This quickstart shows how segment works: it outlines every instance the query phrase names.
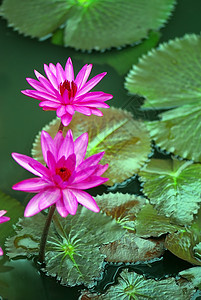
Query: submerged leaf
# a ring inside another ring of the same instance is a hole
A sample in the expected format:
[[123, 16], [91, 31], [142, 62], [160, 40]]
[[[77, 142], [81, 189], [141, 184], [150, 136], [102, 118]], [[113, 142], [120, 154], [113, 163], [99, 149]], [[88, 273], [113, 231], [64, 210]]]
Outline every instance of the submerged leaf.
[[[137, 172], [147, 159], [150, 152], [151, 152], [150, 139], [148, 132], [144, 123], [142, 122], [133, 120], [132, 114], [124, 110], [113, 108], [108, 109], [110, 110], [104, 109], [102, 118], [92, 115], [90, 117], [76, 113], [73, 117], [72, 121], [69, 126], [64, 128], [64, 136], [68, 129], [72, 129], [74, 138], [76, 138], [84, 132], [88, 132], [89, 138], [89, 145], [88, 145], [86, 157], [105, 150], [105, 154], [101, 162], [103, 164], [109, 163], [109, 168], [104, 174], [104, 176], [109, 178], [108, 185], [112, 185], [115, 183], [121, 182], [130, 177]], [[36, 137], [32, 152], [33, 157], [43, 163], [44, 163], [40, 143], [40, 132]], [[53, 138], [56, 134], [59, 127], [60, 121], [59, 119], [56, 119], [42, 129], [48, 132]]]
[[201, 180], [200, 176], [201, 172], [201, 164], [195, 164], [191, 161], [180, 161], [175, 159], [171, 160], [152, 159], [144, 169], [139, 172], [140, 179], [143, 183], [143, 190], [150, 200], [150, 201], [161, 215], [165, 215], [167, 217], [171, 217], [173, 221], [181, 225], [190, 224], [193, 220], [193, 215], [197, 213], [199, 208], [199, 204], [201, 201], [200, 192], [201, 194]]
[[157, 50], [154, 49], [140, 60], [138, 65], [134, 66], [127, 77], [125, 85], [129, 92], [142, 95], [146, 98], [143, 108], [148, 109], [162, 109], [175, 108], [160, 114], [160, 120], [148, 123], [148, 127], [151, 135], [157, 145], [166, 150], [182, 157], [190, 159], [199, 162], [201, 161], [200, 141], [201, 121], [201, 89], [200, 85], [201, 79], [201, 54], [200, 50], [201, 44], [201, 37], [193, 34], [186, 34], [183, 38], [172, 40], [167, 43], [161, 44]]
[[172, 223], [170, 218], [164, 217], [166, 216], [159, 215], [157, 211], [151, 204], [146, 204], [141, 210], [138, 214], [135, 223], [136, 232], [137, 236], [144, 237], [158, 237], [162, 235], [170, 232], [174, 232], [180, 229], [181, 229], [181, 227]]
[[[60, 280], [62, 284], [73, 286], [74, 285], [84, 284], [88, 286], [92, 286], [96, 277], [100, 276], [105, 255], [100, 253], [99, 248], [100, 244], [111, 242], [119, 238], [124, 234], [124, 230], [113, 220], [111, 218], [100, 213], [96, 214], [79, 205], [76, 216], [69, 215], [67, 218], [63, 218], [56, 214], [53, 216], [54, 221], [51, 225], [49, 232], [45, 256], [46, 265], [44, 270], [46, 271], [48, 275], [55, 276]], [[22, 256], [29, 256], [37, 255], [39, 250], [39, 243], [46, 217], [40, 213], [30, 218], [23, 218], [17, 225], [17, 235], [7, 240], [6, 244], [9, 257], [12, 258]]]
[[131, 44], [140, 40], [146, 37], [149, 30], [156, 30], [162, 26], [170, 15], [176, 0], [163, 0], [163, 3], [159, 0], [96, 0], [63, 0], [59, 1], [53, 0], [35, 0], [33, 4], [31, 0], [20, 0], [16, 2], [13, 0], [4, 0], [1, 9], [1, 13], [8, 21], [10, 26], [12, 26], [20, 32], [33, 37], [43, 38], [51, 34], [62, 25], [64, 27], [63, 36], [64, 45], [86, 50], [94, 49], [101, 50], [106, 48], [117, 47], [127, 44]]

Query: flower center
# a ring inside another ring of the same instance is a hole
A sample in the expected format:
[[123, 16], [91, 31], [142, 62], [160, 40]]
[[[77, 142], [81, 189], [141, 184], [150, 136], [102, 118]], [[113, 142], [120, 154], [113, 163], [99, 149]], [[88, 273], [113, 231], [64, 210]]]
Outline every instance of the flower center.
[[70, 177], [72, 173], [70, 170], [65, 167], [60, 167], [62, 168], [56, 168], [56, 174], [60, 176], [61, 177], [63, 181], [67, 181]]
[[74, 98], [75, 95], [77, 91], [77, 86], [75, 82], [73, 81], [69, 82], [71, 81], [66, 80], [62, 83], [60, 83], [59, 88], [61, 96], [63, 96], [65, 90], [69, 91], [68, 92], [68, 95], [69, 99]]

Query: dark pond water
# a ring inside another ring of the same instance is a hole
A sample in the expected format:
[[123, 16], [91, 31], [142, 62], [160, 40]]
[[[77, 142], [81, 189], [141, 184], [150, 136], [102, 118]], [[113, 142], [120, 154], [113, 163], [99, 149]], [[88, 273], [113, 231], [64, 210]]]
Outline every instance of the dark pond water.
[[[25, 198], [25, 194], [20, 192], [16, 192], [11, 189], [12, 184], [28, 177], [27, 172], [13, 161], [10, 155], [13, 151], [29, 155], [32, 144], [36, 134], [41, 128], [55, 117], [55, 112], [49, 112], [45, 113], [36, 105], [36, 101], [21, 94], [20, 90], [28, 88], [28, 85], [25, 80], [26, 77], [33, 77], [33, 69], [36, 69], [43, 74], [43, 64], [51, 62], [53, 63], [60, 62], [63, 66], [69, 56], [72, 58], [76, 73], [85, 62], [88, 55], [88, 63], [90, 63], [90, 54], [84, 54], [71, 49], [58, 46], [51, 44], [49, 40], [43, 42], [39, 42], [35, 39], [26, 38], [6, 26], [6, 21], [0, 18], [0, 38], [1, 42], [0, 69], [0, 139], [1, 143], [0, 152], [0, 190], [10, 195], [23, 202]], [[4, 274], [0, 273], [0, 281], [3, 277], [9, 286], [10, 292], [10, 296], [9, 300], [32, 300], [78, 299], [80, 287], [72, 288], [63, 287], [52, 278], [48, 278], [39, 272], [32, 261], [22, 260], [17, 260], [5, 265], [13, 268]], [[179, 0], [172, 17], [161, 31], [161, 35], [160, 42], [167, 41], [176, 37], [181, 37], [186, 33], [194, 33], [199, 34], [201, 29], [201, 0]], [[110, 105], [117, 107], [125, 108], [132, 111], [137, 116], [139, 104], [142, 100], [136, 101], [136, 107], [129, 106], [131, 96], [128, 96], [124, 86], [124, 76], [119, 76], [115, 69], [105, 64], [95, 64], [94, 62], [92, 76], [107, 70], [108, 76], [99, 84], [98, 89], [113, 94], [114, 98], [110, 101]], [[162, 278], [166, 275], [175, 275], [180, 271], [191, 265], [177, 258], [170, 253], [166, 253], [164, 257], [153, 264], [150, 273], [150, 268], [145, 265], [133, 265], [131, 268], [139, 273], [143, 273], [150, 277]], [[111, 266], [107, 265], [103, 280], [99, 282], [97, 290], [103, 291], [108, 284], [112, 283], [118, 271], [123, 266]], [[126, 184], [117, 186], [113, 191], [119, 191], [140, 194], [139, 183], [136, 178]], [[163, 157], [163, 154], [156, 151], [154, 157]], [[99, 193], [102, 189], [94, 189], [93, 193]], [[95, 56], [100, 54], [93, 53]], [[112, 51], [116, 53], [117, 49]]]

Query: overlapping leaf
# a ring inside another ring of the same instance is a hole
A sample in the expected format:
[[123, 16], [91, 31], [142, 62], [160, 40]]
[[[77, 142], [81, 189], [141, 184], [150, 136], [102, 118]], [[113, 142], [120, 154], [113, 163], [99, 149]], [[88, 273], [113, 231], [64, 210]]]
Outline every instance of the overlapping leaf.
[[109, 216], [112, 216], [117, 222], [123, 226], [123, 228], [131, 230], [135, 230], [134, 225], [134, 221], [138, 212], [141, 208], [147, 201], [146, 199], [140, 196], [133, 195], [129, 194], [117, 193], [109, 193], [107, 194], [99, 195], [95, 197], [95, 199], [100, 209]]
[[122, 238], [106, 245], [102, 245], [99, 251], [107, 257], [104, 259], [108, 262], [125, 262], [123, 263], [143, 262], [151, 260], [155, 258], [161, 257], [164, 253], [165, 250], [164, 245], [164, 239], [144, 239], [139, 237], [132, 232], [127, 232]]
[[177, 231], [179, 232], [169, 234], [166, 238], [165, 243], [166, 248], [174, 254], [182, 259], [187, 261], [193, 264], [201, 266], [201, 234], [200, 236], [201, 228], [201, 212], [199, 209], [199, 212], [191, 226], [189, 226], [182, 230]]
[[180, 275], [185, 278], [191, 282], [192, 282], [192, 283], [194, 287], [199, 287], [197, 288], [201, 289], [201, 267], [192, 267], [194, 268], [190, 268], [186, 270], [180, 272], [179, 275]]
[[98, 300], [125, 300], [136, 299], [140, 300], [147, 299], [154, 299], [158, 300], [162, 299], [167, 300], [173, 299], [182, 300], [189, 300], [195, 291], [192, 285], [185, 281], [178, 282], [173, 278], [169, 278], [162, 280], [158, 281], [151, 279], [146, 280], [143, 276], [138, 274], [134, 272], [128, 272], [128, 270], [125, 270], [120, 273], [118, 280], [118, 284], [109, 288], [105, 295], [96, 295], [84, 293], [80, 296], [79, 300], [91, 299]]
[[[75, 216], [69, 216], [66, 218], [62, 218], [58, 215], [54, 215], [54, 224], [52, 223], [49, 232], [45, 257], [46, 265], [45, 270], [49, 275], [54, 276], [61, 280], [61, 283], [72, 286], [78, 284], [78, 285], [83, 283], [88, 286], [92, 286], [96, 277], [100, 276], [100, 274], [105, 256], [99, 252], [99, 247], [101, 244], [111, 242], [119, 238], [124, 234], [124, 230], [113, 220], [109, 217], [102, 214], [96, 214], [80, 206]], [[40, 213], [30, 218], [21, 219], [17, 226], [16, 236], [11, 238], [6, 241], [6, 245], [9, 257], [12, 258], [22, 256], [29, 256], [37, 255], [39, 250], [39, 244], [41, 235], [45, 220], [45, 216]]]
[[201, 89], [200, 85], [201, 79], [201, 54], [200, 50], [201, 44], [201, 36], [192, 35], [186, 35], [180, 39], [176, 39], [160, 45], [158, 49], [150, 52], [140, 60], [138, 65], [133, 67], [126, 79], [125, 85], [129, 92], [143, 95], [146, 99], [143, 108], [148, 109], [160, 109], [175, 108], [161, 114], [159, 121], [148, 122], [148, 126], [151, 136], [159, 147], [168, 151], [185, 158], [191, 159], [197, 162], [201, 161], [200, 141], [201, 121]]
[[176, 0], [165, 0], [162, 2], [159, 0], [137, 0], [133, 1], [127, 0], [65, 0], [58, 1], [54, 0], [35, 0], [34, 3], [30, 0], [21, 0], [17, 1], [11, 0], [4, 0], [1, 9], [1, 14], [8, 19], [9, 25], [12, 26], [20, 32], [33, 37], [43, 38], [51, 34], [62, 25], [64, 27], [63, 36], [63, 41], [64, 45], [86, 50], [94, 49], [99, 50], [107, 48], [116, 47], [127, 44], [131, 44], [145, 38], [150, 29], [157, 29], [161, 27], [170, 15]]
[[[105, 150], [105, 154], [101, 162], [102, 164], [109, 163], [109, 168], [104, 174], [104, 176], [109, 178], [108, 185], [112, 185], [123, 181], [137, 172], [147, 159], [150, 152], [151, 152], [150, 139], [147, 129], [143, 122], [133, 120], [132, 114], [124, 110], [113, 108], [103, 110], [104, 114], [102, 118], [92, 115], [89, 117], [78, 113], [74, 115], [72, 121], [69, 126], [64, 129], [64, 135], [68, 129], [72, 129], [74, 138], [76, 138], [84, 132], [88, 132], [89, 136], [89, 142], [86, 157]], [[36, 138], [32, 152], [34, 158], [44, 163], [42, 156], [40, 141], [40, 133]], [[51, 136], [55, 136], [61, 120], [57, 119], [42, 129], [46, 130]]]
[[158, 237], [162, 235], [170, 232], [174, 232], [178, 230], [183, 229], [181, 227], [172, 223], [170, 218], [166, 217], [163, 215], [159, 215], [157, 211], [151, 204], [146, 204], [141, 210], [138, 214], [135, 223], [136, 232], [137, 236], [144, 237]]
[[139, 172], [140, 179], [143, 183], [143, 192], [147, 195], [151, 202], [161, 215], [172, 218], [172, 220], [178, 224], [183, 225], [192, 223], [194, 214], [198, 213], [199, 206], [201, 199], [200, 195], [201, 191], [201, 180], [200, 176], [201, 172], [201, 164], [195, 164], [191, 161], [170, 160], [152, 159], [145, 168]]

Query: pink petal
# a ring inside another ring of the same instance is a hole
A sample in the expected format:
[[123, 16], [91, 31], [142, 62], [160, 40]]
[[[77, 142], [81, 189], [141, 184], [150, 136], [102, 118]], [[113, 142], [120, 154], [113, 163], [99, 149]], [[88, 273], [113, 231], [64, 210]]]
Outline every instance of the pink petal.
[[68, 158], [68, 156], [74, 153], [74, 147], [72, 131], [70, 130], [69, 129], [64, 139], [63, 143], [60, 148], [59, 151], [58, 156], [58, 158], [59, 160], [62, 156], [66, 156], [64, 157]]
[[56, 112], [58, 117], [60, 118], [66, 114], [66, 110], [65, 105], [60, 105], [57, 109], [57, 111]]
[[10, 217], [4, 216], [3, 215], [0, 219], [0, 224], [6, 222], [10, 220]]
[[49, 80], [55, 89], [58, 90], [59, 84], [55, 75], [50, 71], [48, 66], [45, 64], [44, 65], [44, 69], [47, 76]]
[[70, 184], [74, 186], [75, 183], [77, 183], [81, 182], [87, 178], [94, 173], [97, 168], [97, 166], [95, 165], [90, 167], [89, 167], [78, 172], [76, 172], [74, 181], [72, 182], [74, 183]]
[[61, 193], [60, 189], [56, 188], [52, 189], [47, 189], [47, 190], [43, 192], [43, 196], [41, 196], [41, 199], [39, 203], [39, 209], [42, 210], [48, 208], [50, 206], [51, 206], [57, 202], [61, 197], [62, 196]]
[[54, 95], [47, 93], [39, 91], [31, 90], [22, 90], [24, 91], [20, 91], [24, 94], [30, 97], [40, 100], [49, 100], [55, 102], [60, 103], [58, 99]]
[[65, 206], [63, 202], [63, 199], [58, 199], [60, 200], [56, 202], [56, 207], [58, 212], [61, 216], [65, 218], [69, 213]]
[[4, 255], [3, 254], [3, 251], [1, 247], [0, 248], [0, 256]]
[[63, 194], [63, 201], [65, 206], [67, 210], [71, 215], [75, 215], [77, 210], [78, 204], [77, 200], [74, 194], [72, 193], [67, 189], [64, 189], [62, 190]]
[[98, 213], [100, 210], [98, 206], [92, 196], [87, 193], [83, 191], [72, 189], [71, 190], [71, 191], [77, 199], [77, 200], [80, 204], [93, 211]]
[[61, 116], [61, 121], [64, 126], [68, 126], [72, 119], [72, 115], [66, 113], [65, 115]]
[[75, 170], [76, 161], [76, 157], [74, 153], [70, 155], [69, 155], [63, 166], [67, 168], [72, 172]]
[[108, 169], [109, 165], [110, 164], [107, 164], [103, 165], [97, 165], [96, 171], [93, 173], [93, 175], [98, 176], [100, 176]]
[[91, 72], [92, 66], [92, 64], [86, 65], [88, 64], [84, 65], [77, 75], [75, 80], [76, 86], [77, 84], [78, 89], [81, 89], [88, 79], [89, 76]]
[[49, 108], [55, 110], [59, 109], [57, 108], [61, 106], [61, 104], [56, 102], [50, 101], [43, 101], [39, 103], [39, 106], [43, 108], [47, 108], [45, 109]]
[[42, 77], [38, 77], [38, 79], [47, 91], [52, 94], [55, 95], [55, 92], [58, 90], [55, 90], [55, 89], [52, 85], [48, 80], [49, 79], [46, 79], [43, 75]]
[[30, 178], [32, 179], [27, 179], [20, 182], [16, 184], [11, 189], [18, 190], [26, 192], [35, 193], [39, 192], [45, 188], [46, 188], [52, 185], [49, 181], [49, 183], [45, 181], [40, 178]]
[[30, 172], [37, 176], [41, 177], [42, 172], [41, 174], [30, 165], [32, 164], [41, 168], [41, 170], [43, 173], [43, 175], [47, 175], [47, 171], [45, 166], [44, 166], [40, 163], [34, 159], [25, 155], [17, 153], [12, 153], [12, 156], [17, 163]]
[[47, 165], [51, 173], [54, 173], [55, 171], [56, 162], [53, 154], [49, 151], [47, 151]]
[[90, 116], [91, 114], [91, 109], [89, 109], [89, 108], [84, 106], [84, 107], [76, 105], [74, 105], [76, 111], [77, 111], [85, 115]]
[[[85, 102], [84, 101], [80, 103], [79, 102], [79, 107], [81, 107], [85, 106], [89, 108], [109, 108], [111, 107], [107, 104], [103, 102], [93, 101], [87, 102], [89, 101]], [[39, 105], [40, 107], [40, 104]]]
[[83, 189], [89, 189], [100, 185], [106, 182], [110, 178], [105, 178], [97, 176], [91, 176], [81, 182], [79, 182], [74, 184], [74, 181], [69, 187], [69, 188], [78, 189], [78, 190]]
[[74, 107], [71, 105], [66, 105], [65, 107], [66, 113], [71, 114], [69, 115], [73, 115], [75, 111]]
[[74, 81], [74, 74], [73, 65], [70, 57], [69, 57], [65, 66], [65, 70], [66, 80], [71, 81], [69, 82]]
[[78, 172], [84, 169], [86, 169], [94, 165], [97, 165], [104, 155], [105, 152], [101, 152], [96, 154], [95, 154], [91, 156], [86, 159], [76, 168], [76, 172]]
[[66, 80], [64, 71], [61, 65], [59, 64], [61, 63], [57, 63], [56, 68], [56, 75], [58, 83], [62, 83]]
[[78, 91], [77, 96], [78, 96], [82, 95], [86, 93], [90, 90], [101, 81], [103, 77], [108, 73], [105, 72], [100, 74], [99, 74], [94, 77], [91, 79]]
[[86, 154], [88, 143], [88, 133], [86, 133], [88, 132], [84, 133], [75, 140], [74, 145], [74, 152], [76, 156], [76, 166], [78, 166], [84, 159]]
[[39, 91], [46, 92], [46, 90], [44, 86], [42, 85], [44, 84], [42, 84], [38, 81], [34, 79], [30, 78], [26, 78], [27, 82], [34, 88]]
[[41, 192], [37, 194], [32, 198], [31, 199], [27, 205], [24, 212], [24, 216], [26, 217], [30, 217], [40, 212], [41, 211], [39, 207], [39, 202], [41, 199], [43, 192]]
[[96, 92], [90, 92], [86, 94], [82, 95], [78, 97], [76, 95], [76, 101], [82, 102], [83, 100], [83, 102], [88, 101], [94, 101], [101, 102], [109, 100], [113, 98], [113, 95], [98, 91]]
[[91, 108], [91, 113], [97, 116], [102, 117], [103, 115], [102, 111], [99, 110], [95, 108]]
[[63, 134], [61, 130], [59, 130], [54, 138], [53, 142], [54, 140], [55, 150], [56, 148], [55, 158], [57, 158], [57, 154], [64, 140]]
[[48, 151], [52, 153], [54, 155], [56, 152], [56, 148], [53, 140], [51, 136], [46, 131], [42, 131], [41, 134], [41, 146], [44, 159], [47, 164], [47, 153]]
[[[42, 210], [44, 209], [43, 206], [43, 202], [47, 205], [49, 206], [44, 207], [46, 208], [56, 202], [58, 198], [55, 197], [58, 196], [58, 190], [60, 196], [60, 190], [58, 189], [54, 189], [50, 188], [52, 189], [48, 189], [37, 194], [30, 200], [25, 209], [24, 214], [25, 217], [30, 217], [38, 213]], [[57, 190], [57, 192], [54, 191]], [[41, 201], [41, 205], [40, 203]]]
[[50, 63], [49, 66], [50, 71], [56, 76], [56, 68], [54, 64], [52, 63]]
[[1, 217], [8, 212], [5, 210], [0, 210], [0, 217]]

